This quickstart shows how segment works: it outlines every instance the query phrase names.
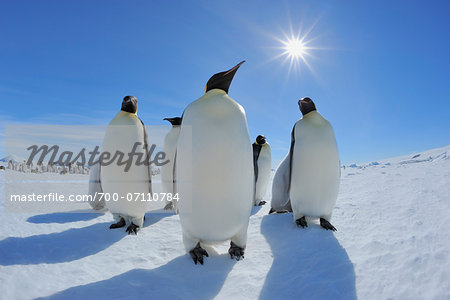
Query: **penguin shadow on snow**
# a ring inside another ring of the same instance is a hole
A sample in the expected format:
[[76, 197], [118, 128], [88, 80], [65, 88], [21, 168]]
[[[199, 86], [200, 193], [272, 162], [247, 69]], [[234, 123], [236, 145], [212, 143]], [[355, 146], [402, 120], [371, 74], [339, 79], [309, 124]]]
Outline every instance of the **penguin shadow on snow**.
[[174, 213], [168, 212], [147, 212], [145, 215], [145, 219], [144, 221], [143, 228], [145, 228], [155, 224], [165, 218], [168, 217], [175, 215]]
[[[109, 230], [112, 221], [110, 222], [97, 223], [83, 228], [73, 228], [62, 232], [29, 236], [30, 237], [9, 237], [0, 241], [0, 265], [6, 266], [11, 265], [22, 265], [46, 263], [55, 263], [68, 262], [101, 252], [115, 243], [119, 241], [127, 235], [126, 231], [121, 229]], [[27, 221], [35, 224], [46, 223], [62, 223], [91, 220], [101, 215], [97, 213], [53, 213], [30, 217]], [[143, 228], [146, 228], [173, 214], [169, 213], [147, 213]]]
[[33, 216], [27, 219], [27, 222], [37, 224], [42, 224], [57, 223], [61, 224], [66, 223], [82, 221], [88, 221], [96, 218], [105, 214], [102, 212], [95, 212], [89, 209], [85, 209], [87, 210], [72, 212], [54, 213], [38, 215]]
[[265, 237], [271, 248], [273, 255], [273, 263], [266, 279], [259, 299], [299, 299], [303, 298], [312, 299], [356, 299], [355, 277], [354, 268], [345, 250], [339, 243], [331, 231], [327, 231], [310, 221], [307, 228], [299, 228], [294, 224], [292, 214], [277, 214], [264, 216], [261, 225], [261, 232]]
[[262, 205], [260, 206], [253, 206], [252, 208], [251, 215], [255, 215], [256, 214], [260, 211], [263, 206]]
[[213, 256], [206, 260], [204, 265], [194, 265], [191, 258], [187, 255], [180, 256], [164, 265], [154, 269], [134, 269], [106, 280], [92, 283], [86, 285], [76, 286], [42, 299], [120, 299], [124, 298], [131, 299], [213, 299], [220, 291], [229, 273], [237, 261], [231, 260], [228, 254], [223, 255]]
[[0, 241], [0, 265], [6, 266], [19, 264], [21, 265], [47, 263], [55, 263], [68, 262], [98, 253], [120, 240], [127, 235], [124, 232], [109, 230], [109, 222], [97, 223], [86, 227], [70, 229], [62, 232], [47, 234], [36, 235], [27, 237], [9, 237]]

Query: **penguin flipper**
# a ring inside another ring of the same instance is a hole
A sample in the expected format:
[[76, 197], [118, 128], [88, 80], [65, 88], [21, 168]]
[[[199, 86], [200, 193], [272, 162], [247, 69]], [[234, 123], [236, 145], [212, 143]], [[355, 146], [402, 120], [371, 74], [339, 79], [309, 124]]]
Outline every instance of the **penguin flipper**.
[[259, 200], [255, 199], [256, 193], [256, 182], [257, 184], [259, 170], [258, 169], [258, 160], [262, 147], [260, 144], [259, 146], [256, 142], [252, 144], [253, 156], [254, 176], [254, 186], [253, 191], [254, 197], [253, 195], [254, 201], [254, 206], [260, 206], [264, 204], [265, 204], [265, 200], [263, 204], [260, 203], [263, 201], [256, 202]]
[[105, 199], [104, 198], [100, 196], [103, 192], [102, 186], [101, 183], [101, 168], [100, 164], [95, 164], [90, 168], [89, 175], [89, 185], [88, 192], [91, 198], [89, 202], [90, 205], [93, 209], [98, 210], [103, 209], [106, 205]]
[[271, 206], [273, 210], [277, 211], [286, 210], [290, 210], [291, 205], [290, 204], [289, 190], [290, 172], [290, 166], [291, 156], [289, 152], [278, 167], [276, 171], [273, 179], [272, 190], [272, 195]]
[[259, 170], [258, 169], [258, 160], [262, 147], [263, 146], [256, 144], [258, 143], [254, 143], [252, 144], [253, 154], [254, 174], [255, 178], [255, 182], [257, 181], [258, 177]]
[[152, 184], [151, 179], [152, 173], [150, 161], [151, 161], [149, 148], [148, 141], [148, 136], [145, 125], [141, 119], [138, 120], [141, 122], [143, 128], [144, 140], [144, 145], [146, 153], [146, 159], [148, 163], [149, 164], [146, 164], [148, 169], [148, 173], [149, 179], [148, 177], [149, 190], [150, 196], [152, 193]]
[[196, 246], [196, 247], [188, 252], [196, 265], [198, 261], [202, 266], [204, 262], [203, 258], [204, 256], [209, 257], [209, 256], [205, 249], [201, 248], [200, 243], [199, 241]]
[[295, 127], [297, 123], [293, 126], [293, 128], [291, 134], [291, 143], [289, 153], [289, 168], [288, 187], [288, 194], [290, 191], [291, 182], [292, 174], [292, 168], [293, 154], [295, 143]]
[[124, 218], [120, 218], [120, 219], [117, 223], [111, 224], [109, 228], [111, 229], [115, 229], [123, 227], [126, 225], [125, 219]]
[[127, 227], [126, 231], [128, 234], [129, 235], [133, 233], [136, 235], [137, 235], [137, 231], [139, 230], [139, 226], [138, 226], [133, 223], [132, 223]]
[[323, 218], [320, 218], [320, 223], [321, 227], [322, 227], [327, 230], [337, 231], [337, 230], [330, 222]]
[[242, 258], [243, 260], [244, 256], [244, 248], [238, 246], [231, 241], [230, 243], [230, 247], [228, 251], [228, 252], [230, 255], [231, 259], [235, 259], [238, 261]]
[[[177, 149], [175, 149], [174, 159], [173, 166], [173, 174], [172, 172], [173, 183], [172, 188], [173, 196], [177, 194], [176, 176], [177, 176], [176, 170], [177, 162]], [[177, 203], [173, 201], [171, 202], [170, 202], [175, 214], [178, 214], [178, 210]]]
[[293, 154], [295, 143], [295, 124], [291, 133], [291, 142], [290, 149], [288, 153], [278, 167], [276, 171], [273, 179], [272, 190], [272, 195], [271, 206], [274, 210], [279, 211], [285, 210], [292, 211], [290, 200], [290, 190], [292, 170], [292, 166]]

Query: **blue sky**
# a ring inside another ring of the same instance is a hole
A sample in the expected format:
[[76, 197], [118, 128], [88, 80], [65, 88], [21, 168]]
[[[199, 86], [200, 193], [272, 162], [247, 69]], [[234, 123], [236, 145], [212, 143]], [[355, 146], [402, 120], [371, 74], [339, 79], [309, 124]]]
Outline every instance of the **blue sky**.
[[[0, 122], [3, 140], [5, 125], [21, 123], [44, 124], [107, 124], [119, 109], [123, 95], [135, 95], [139, 100], [139, 116], [149, 125], [165, 124], [164, 117], [179, 116], [187, 105], [202, 95], [207, 81], [214, 73], [226, 70], [242, 60], [248, 61], [238, 70], [228, 94], [245, 107], [251, 138], [263, 133], [272, 146], [274, 165], [278, 162], [288, 150], [292, 126], [301, 116], [297, 106], [298, 99], [307, 95], [314, 100], [318, 109], [334, 126], [342, 163], [365, 162], [421, 151], [450, 144], [450, 60], [449, 1], [354, 1], [53, 1], [0, 1]], [[279, 40], [290, 34], [290, 29], [307, 33], [310, 47], [321, 48], [309, 51], [313, 57], [307, 57], [311, 70], [301, 63], [297, 69], [289, 71], [289, 63], [282, 58], [272, 59], [283, 52]]]

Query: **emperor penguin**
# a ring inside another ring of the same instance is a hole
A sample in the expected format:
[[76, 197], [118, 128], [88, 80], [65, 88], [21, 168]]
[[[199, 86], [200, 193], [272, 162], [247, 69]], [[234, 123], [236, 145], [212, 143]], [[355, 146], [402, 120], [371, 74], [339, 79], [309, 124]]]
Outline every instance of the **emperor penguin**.
[[[172, 127], [165, 137], [163, 146], [163, 150], [169, 162], [161, 167], [162, 187], [162, 191], [166, 194], [166, 207], [165, 205], [164, 209], [174, 209], [175, 213], [177, 213], [177, 208], [175, 200], [169, 201], [168, 198], [173, 199], [175, 194], [174, 191], [174, 163], [176, 152], [178, 137], [180, 133], [181, 117], [176, 117], [172, 118], [163, 118], [171, 123]], [[167, 196], [168, 194], [172, 195], [169, 197]]]
[[232, 259], [240, 260], [244, 255], [247, 239], [247, 230], [254, 197], [254, 177], [251, 140], [249, 134], [245, 112], [242, 106], [228, 96], [229, 87], [237, 70], [244, 62], [244, 60], [229, 70], [213, 75], [207, 82], [204, 95], [187, 106], [183, 114], [180, 134], [178, 139], [176, 160], [175, 164], [176, 186], [179, 198], [178, 207], [185, 249], [189, 253], [195, 264], [204, 262], [204, 256], [208, 256], [207, 251], [201, 247], [205, 244], [211, 244], [231, 240], [228, 252]]
[[[111, 157], [118, 156], [118, 159], [107, 165], [101, 163], [100, 170], [100, 181], [106, 202], [106, 206], [113, 215], [117, 223], [111, 225], [110, 229], [125, 227], [126, 223], [130, 223], [126, 230], [129, 234], [136, 233], [143, 225], [144, 217], [147, 207], [147, 201], [151, 196], [152, 191], [151, 184], [151, 167], [149, 163], [147, 135], [144, 124], [137, 116], [137, 99], [133, 96], [126, 96], [123, 100], [121, 110], [109, 124], [106, 131], [102, 147], [102, 155], [109, 152]], [[132, 160], [129, 166], [123, 161]], [[119, 152], [123, 153], [122, 157], [118, 154]]]
[[254, 170], [256, 185], [255, 190], [255, 194], [254, 205], [257, 206], [263, 205], [267, 202], [262, 200], [265, 195], [270, 178], [271, 166], [272, 163], [271, 158], [271, 148], [264, 135], [258, 135], [255, 142], [252, 144], [253, 150], [253, 154]]
[[335, 135], [331, 124], [316, 109], [314, 102], [310, 98], [306, 97], [299, 100], [298, 104], [303, 117], [295, 123], [291, 135], [291, 142], [290, 151], [280, 164], [274, 176], [272, 192], [271, 212], [286, 209], [292, 211], [296, 224], [301, 228], [307, 227], [307, 220], [314, 218], [320, 218], [320, 226], [328, 230], [336, 231], [335, 227], [330, 223], [333, 209], [339, 192], [340, 176], [340, 163]]

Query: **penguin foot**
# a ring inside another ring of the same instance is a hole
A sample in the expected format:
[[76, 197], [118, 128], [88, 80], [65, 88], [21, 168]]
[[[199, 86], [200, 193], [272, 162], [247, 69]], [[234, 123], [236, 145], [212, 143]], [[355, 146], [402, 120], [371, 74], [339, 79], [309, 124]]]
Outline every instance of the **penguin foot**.
[[139, 230], [139, 226], [136, 225], [132, 223], [127, 227], [126, 231], [128, 234], [129, 235], [133, 233], [136, 235], [137, 235], [137, 231]]
[[126, 224], [125, 220], [123, 219], [125, 218], [121, 218], [117, 223], [113, 224], [111, 224], [109, 228], [112, 229], [120, 228], [125, 226]]
[[271, 208], [268, 214], [280, 214], [289, 213], [289, 211], [287, 210], [282, 210], [278, 211], [272, 208]]
[[266, 204], [266, 201], [260, 201], [258, 205], [257, 203], [257, 206], [261, 206]]
[[337, 231], [337, 230], [330, 222], [323, 218], [320, 218], [320, 223], [321, 227], [322, 227], [327, 230]]
[[166, 204], [164, 208], [164, 210], [172, 210], [173, 208], [173, 202], [170, 202]]
[[303, 228], [308, 227], [305, 216], [302, 217], [296, 220], [296, 223], [299, 228], [301, 226]]
[[238, 262], [241, 258], [244, 259], [244, 248], [238, 246], [232, 242], [230, 244], [230, 248], [229, 248], [228, 252], [230, 255], [232, 260], [234, 257]]
[[198, 261], [202, 266], [204, 262], [203, 258], [204, 256], [209, 257], [209, 256], [205, 249], [201, 248], [200, 243], [200, 242], [196, 245], [197, 246], [188, 252], [196, 265]]

